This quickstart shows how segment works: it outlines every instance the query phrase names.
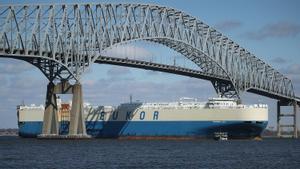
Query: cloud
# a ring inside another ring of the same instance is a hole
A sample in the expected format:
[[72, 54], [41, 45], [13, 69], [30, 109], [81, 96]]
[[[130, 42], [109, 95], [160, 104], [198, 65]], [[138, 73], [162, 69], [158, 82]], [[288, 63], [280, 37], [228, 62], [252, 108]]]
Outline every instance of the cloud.
[[126, 67], [113, 67], [111, 68], [107, 71], [107, 75], [112, 76], [122, 76], [127, 75], [131, 73], [130, 69]]
[[[212, 85], [208, 82], [202, 80], [191, 78], [178, 76], [178, 80], [169, 80], [169, 75], [166, 75], [166, 77], [159, 80], [151, 80], [145, 81], [141, 79], [137, 80], [131, 80], [112, 78], [111, 77], [107, 78], [99, 79], [99, 81], [94, 84], [84, 86], [84, 97], [86, 101], [90, 102], [95, 105], [117, 105], [123, 102], [127, 102], [129, 99], [129, 95], [132, 94], [135, 100], [147, 101], [151, 102], [166, 101], [174, 101], [184, 96], [197, 98], [202, 97], [201, 100], [206, 100], [208, 96], [212, 96], [215, 95]], [[147, 72], [144, 73], [147, 74]]]
[[93, 85], [97, 82], [94, 80], [84, 80], [82, 83], [82, 85]]
[[34, 66], [33, 66], [28, 63], [24, 61], [17, 60], [11, 59], [4, 59], [0, 58], [0, 74], [16, 74], [27, 71], [35, 69], [34, 68]]
[[[40, 76], [27, 76], [22, 72], [18, 74], [1, 74], [0, 77], [1, 82], [0, 89], [0, 128], [17, 128], [17, 123], [16, 106], [21, 104], [23, 100], [26, 104], [44, 104], [46, 91], [47, 81], [41, 73]], [[6, 79], [3, 81], [1, 80]]]
[[295, 75], [296, 75], [300, 76], [300, 64], [292, 64], [289, 66], [288, 67], [285, 72], [288, 74]]
[[160, 74], [162, 72], [150, 70], [146, 70], [147, 74], [147, 75], [152, 76], [152, 75], [155, 76]]
[[289, 76], [294, 75], [298, 75], [300, 78], [300, 64], [296, 63], [292, 63], [294, 64], [290, 64], [281, 68], [282, 69], [279, 69], [281, 73], [283, 73], [285, 75], [291, 75]]
[[139, 59], [143, 60], [148, 59], [152, 56], [152, 53], [146, 49], [145, 48], [134, 45], [128, 44], [124, 44], [126, 45], [121, 45], [115, 46], [111, 48], [108, 49], [101, 54], [105, 56], [115, 57], [124, 58]]
[[275, 57], [277, 58], [273, 58], [271, 61], [271, 62], [279, 64], [283, 64], [287, 62], [288, 61], [281, 57]]
[[281, 74], [282, 73], [289, 78], [292, 82], [294, 89], [295, 93], [299, 98], [300, 96], [300, 64], [294, 63], [295, 64], [291, 64], [284, 67], [280, 69]]
[[290, 74], [286, 76], [291, 79], [293, 86], [295, 94], [297, 97], [300, 97], [300, 75], [299, 73], [297, 74]]
[[31, 101], [41, 97], [41, 96], [45, 95], [46, 90], [47, 82], [45, 78], [40, 78], [28, 76], [17, 75], [15, 76], [9, 76], [7, 77], [8, 81], [5, 85], [1, 85], [0, 89], [1, 91], [1, 95], [0, 99], [4, 99], [11, 98], [21, 101], [23, 99], [19, 96], [23, 96], [27, 98]]
[[296, 96], [300, 97], [300, 63], [296, 63], [288, 64], [290, 63], [286, 60], [282, 58], [275, 58], [271, 61], [275, 63], [276, 63], [282, 67], [279, 70], [279, 72], [283, 74], [285, 76], [289, 78], [292, 82], [294, 90]]
[[280, 38], [293, 37], [297, 36], [300, 32], [300, 25], [298, 24], [293, 23], [289, 22], [282, 22], [284, 21], [276, 23], [266, 25], [260, 29], [256, 31], [253, 31], [247, 32], [243, 35], [247, 38], [253, 40], [263, 40], [269, 38]]
[[242, 26], [242, 23], [240, 21], [236, 21], [232, 20], [233, 21], [224, 21], [216, 24], [215, 27], [217, 29], [224, 31], [231, 31], [238, 28]]
[[16, 106], [24, 100], [27, 105], [32, 103], [39, 104], [44, 104], [46, 91], [47, 81], [43, 74], [38, 71], [35, 67], [30, 64], [23, 61], [11, 59], [4, 58], [0, 58], [0, 79], [1, 83], [0, 88], [0, 108], [1, 106], [0, 113], [0, 128], [17, 128], [17, 123]]

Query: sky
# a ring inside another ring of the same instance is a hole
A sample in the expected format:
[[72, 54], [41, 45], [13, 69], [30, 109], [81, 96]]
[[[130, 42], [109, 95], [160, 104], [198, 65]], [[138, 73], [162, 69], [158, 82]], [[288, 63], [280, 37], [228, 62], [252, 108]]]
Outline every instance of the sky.
[[[300, 1], [296, 0], [251, 0], [246, 1], [234, 0], [228, 0], [224, 1], [216, 0], [158, 0], [154, 1], [85, 1], [87, 2], [107, 3], [111, 2], [116, 3], [124, 2], [149, 3], [172, 7], [185, 12], [197, 18], [207, 24], [213, 27], [275, 68], [292, 80], [295, 90], [296, 95], [300, 97]], [[203, 80], [171, 74], [143, 70], [109, 65], [99, 65], [93, 64], [89, 70], [85, 72], [82, 79], [84, 95], [84, 101], [92, 103], [94, 105], [116, 105], [129, 100], [129, 95], [132, 94], [135, 100], [148, 101], [175, 101], [182, 97], [194, 97], [204, 101], [211, 97], [215, 97], [216, 95], [210, 82]], [[46, 90], [47, 80], [41, 72], [36, 68], [27, 63], [17, 60], [0, 58], [0, 128], [17, 128], [17, 123], [16, 106], [20, 104], [24, 101], [27, 104], [44, 104]], [[147, 59], [154, 57], [158, 60], [162, 60], [167, 63], [173, 63], [171, 58], [178, 55], [173, 51], [163, 46], [144, 43], [130, 44], [120, 51], [135, 51], [130, 57], [141, 56]], [[248, 104], [260, 102], [265, 103], [269, 105], [269, 127], [274, 127], [276, 124], [276, 101], [271, 99], [248, 93], [242, 93], [243, 103]], [[62, 1], [56, 0], [48, 1], [44, 0], [38, 1], [14, 0], [13, 2], [2, 0], [0, 4], [17, 4], [58, 3], [62, 2], [71, 3], [84, 1]], [[69, 100], [71, 96], [67, 96], [63, 99]], [[112, 53], [119, 54], [115, 51], [107, 51]]]

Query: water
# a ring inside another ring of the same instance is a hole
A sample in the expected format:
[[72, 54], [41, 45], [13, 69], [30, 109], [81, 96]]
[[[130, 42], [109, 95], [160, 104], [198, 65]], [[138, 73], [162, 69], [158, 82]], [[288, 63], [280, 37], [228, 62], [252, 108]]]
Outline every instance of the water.
[[213, 168], [251, 168], [255, 169], [260, 168], [276, 168], [280, 169], [285, 168], [289, 169], [296, 168], [300, 168], [300, 140], [288, 139], [264, 139], [263, 141], [243, 140], [216, 141], [210, 140], [176, 141], [168, 140], [120, 140], [104, 139], [82, 140], [47, 140], [27, 139], [15, 137], [0, 137], [0, 168], [12, 168], [16, 169], [29, 168], [45, 168], [49, 169], [80, 168], [86, 169], [91, 168], [126, 168], [130, 169], [135, 168]]

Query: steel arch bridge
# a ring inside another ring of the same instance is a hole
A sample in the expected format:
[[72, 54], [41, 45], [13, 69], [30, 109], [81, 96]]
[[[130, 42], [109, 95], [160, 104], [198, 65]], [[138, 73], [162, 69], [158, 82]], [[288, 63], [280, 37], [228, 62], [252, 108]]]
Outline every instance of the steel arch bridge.
[[167, 7], [155, 5], [139, 4], [86, 4], [80, 4], [4, 5], [0, 6], [0, 57], [8, 57], [27, 61], [40, 69], [51, 83], [55, 81], [67, 81], [71, 80], [80, 81], [81, 74], [92, 64], [101, 62], [101, 56], [104, 51], [117, 45], [142, 40], [162, 44], [180, 53], [197, 65], [203, 74], [209, 74], [209, 78], [218, 94], [224, 97], [234, 97], [238, 98], [241, 92], [248, 91], [280, 100], [300, 100], [295, 95], [291, 80], [232, 40], [200, 20], [182, 11]]

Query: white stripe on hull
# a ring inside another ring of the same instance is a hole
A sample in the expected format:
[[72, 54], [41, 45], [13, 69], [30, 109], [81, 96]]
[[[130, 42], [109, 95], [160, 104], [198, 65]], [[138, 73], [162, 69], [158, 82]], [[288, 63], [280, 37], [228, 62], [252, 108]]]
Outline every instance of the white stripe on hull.
[[[100, 121], [104, 119], [105, 121], [112, 120], [117, 121], [121, 121], [128, 120], [128, 114], [130, 111], [130, 120], [135, 121], [154, 121], [152, 120], [161, 121], [268, 121], [268, 108], [257, 108], [223, 109], [213, 109], [205, 108], [201, 109], [197, 108], [185, 109], [163, 109], [139, 108], [134, 111], [126, 110], [118, 110], [117, 118], [113, 118], [116, 114], [114, 115], [112, 111], [104, 112], [102, 116], [100, 111], [99, 114], [94, 116], [90, 115], [87, 119], [87, 121]], [[44, 109], [27, 109], [25, 110], [19, 110], [19, 121], [43, 121]], [[155, 116], [156, 111], [157, 113], [158, 111], [157, 118]]]

